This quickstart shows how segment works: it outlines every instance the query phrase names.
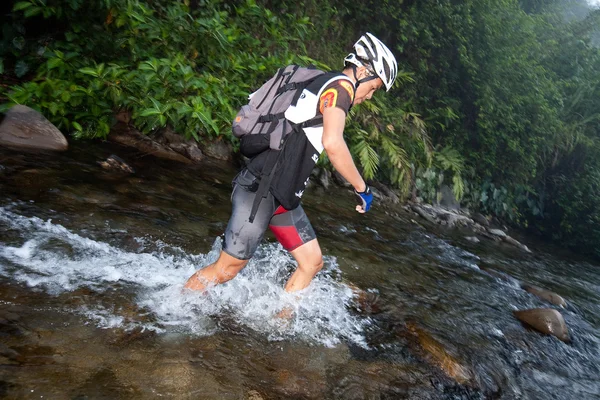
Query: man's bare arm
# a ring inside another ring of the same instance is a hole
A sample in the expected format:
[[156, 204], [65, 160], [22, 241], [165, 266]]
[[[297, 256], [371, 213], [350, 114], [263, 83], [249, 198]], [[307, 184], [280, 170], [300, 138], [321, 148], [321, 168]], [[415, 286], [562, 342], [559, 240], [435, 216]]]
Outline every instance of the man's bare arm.
[[359, 192], [363, 192], [366, 188], [366, 184], [355, 165], [347, 145], [343, 137], [346, 116], [344, 111], [337, 107], [328, 107], [323, 111], [324, 127], [322, 143], [330, 161], [336, 170]]

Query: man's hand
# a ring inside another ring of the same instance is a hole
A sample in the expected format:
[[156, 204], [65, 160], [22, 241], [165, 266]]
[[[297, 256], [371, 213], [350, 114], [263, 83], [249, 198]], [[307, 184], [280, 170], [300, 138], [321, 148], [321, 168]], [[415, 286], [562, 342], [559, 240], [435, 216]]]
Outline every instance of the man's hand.
[[367, 185], [363, 192], [358, 192], [355, 188], [354, 192], [356, 196], [357, 200], [359, 204], [356, 206], [356, 210], [360, 213], [364, 213], [370, 210], [371, 204], [373, 200], [373, 195], [370, 189]]

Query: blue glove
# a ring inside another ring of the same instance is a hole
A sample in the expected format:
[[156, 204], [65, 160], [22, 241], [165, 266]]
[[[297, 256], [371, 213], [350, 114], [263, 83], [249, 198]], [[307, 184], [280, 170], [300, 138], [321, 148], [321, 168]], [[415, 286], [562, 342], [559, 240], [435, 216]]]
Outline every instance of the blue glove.
[[373, 195], [370, 189], [367, 184], [365, 191], [363, 192], [358, 192], [354, 190], [358, 203], [358, 205], [362, 207], [362, 209], [366, 212], [370, 210], [371, 204], [373, 200]]

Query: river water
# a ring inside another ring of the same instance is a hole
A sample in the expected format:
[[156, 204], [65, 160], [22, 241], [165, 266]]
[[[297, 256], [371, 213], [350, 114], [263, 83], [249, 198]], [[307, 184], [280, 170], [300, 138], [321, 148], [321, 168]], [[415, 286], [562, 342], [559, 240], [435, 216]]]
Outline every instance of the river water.
[[[486, 240], [476, 245], [463, 238], [473, 233], [420, 226], [424, 222], [400, 208], [376, 206], [366, 215], [356, 214], [349, 190], [309, 188], [304, 204], [323, 249], [326, 264], [309, 288], [296, 297], [281, 290], [294, 267], [293, 259], [268, 235], [250, 264], [232, 281], [203, 294], [182, 292], [182, 284], [198, 268], [216, 259], [230, 209], [230, 182], [236, 171], [231, 165], [210, 160], [199, 167], [169, 163], [97, 142], [89, 147], [80, 144], [63, 154], [24, 154], [0, 149], [0, 398], [127, 399], [150, 398], [235, 399], [600, 399], [600, 266], [575, 254], [554, 249], [526, 237], [519, 237], [534, 253]], [[528, 329], [513, 317], [513, 311], [539, 307], [554, 307], [521, 289], [520, 281], [550, 289], [566, 299], [569, 307], [561, 310], [573, 341], [568, 344]], [[97, 162], [117, 153], [137, 170], [133, 174], [105, 171]], [[295, 310], [291, 319], [285, 321], [275, 316], [285, 307]], [[485, 271], [507, 273], [505, 279]]]

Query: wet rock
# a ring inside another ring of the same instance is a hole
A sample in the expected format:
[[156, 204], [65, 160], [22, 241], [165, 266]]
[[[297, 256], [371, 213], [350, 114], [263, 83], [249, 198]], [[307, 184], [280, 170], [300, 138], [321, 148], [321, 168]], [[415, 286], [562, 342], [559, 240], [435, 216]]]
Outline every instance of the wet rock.
[[208, 156], [220, 160], [228, 161], [232, 159], [232, 149], [231, 145], [222, 140], [217, 139], [208, 143], [203, 146], [202, 151]]
[[546, 308], [537, 308], [520, 311], [514, 311], [515, 317], [528, 326], [542, 333], [554, 336], [564, 342], [570, 342], [570, 339], [567, 327], [563, 317], [557, 310]]
[[428, 212], [420, 205], [416, 203], [412, 203], [411, 205], [411, 209], [424, 219], [433, 224], [437, 223], [433, 215]]
[[72, 392], [69, 398], [80, 399], [89, 398], [90, 394], [94, 394], [90, 397], [101, 399], [143, 398], [142, 393], [136, 387], [123, 385], [118, 379], [114, 371], [109, 368], [104, 367], [89, 376], [88, 379]]
[[425, 395], [426, 392], [436, 396], [430, 382], [430, 373], [423, 364], [395, 362], [379, 360], [365, 362], [354, 359], [337, 368], [330, 369], [328, 373], [328, 383], [331, 389], [330, 395], [323, 398], [352, 400], [367, 399], [429, 399], [438, 398]]
[[346, 285], [350, 287], [354, 295], [354, 300], [355, 306], [357, 311], [368, 314], [376, 314], [381, 311], [379, 305], [377, 304], [379, 297], [376, 293], [368, 292], [361, 289], [355, 285], [351, 283], [346, 282]]
[[523, 250], [529, 253], [531, 253], [531, 250], [525, 245], [519, 242], [513, 238], [507, 235], [502, 238], [505, 242], [506, 242], [514, 246], [518, 247]]
[[169, 127], [166, 127], [159, 131], [157, 135], [157, 141], [162, 144], [169, 147], [176, 152], [188, 158], [194, 162], [198, 163], [204, 159], [204, 155], [194, 140], [189, 139], [185, 139], [182, 135], [178, 134]]
[[492, 240], [495, 241], [500, 241], [501, 239], [500, 237], [492, 234], [488, 232], [488, 230], [484, 227], [478, 224], [475, 224], [472, 228], [477, 234]]
[[18, 319], [11, 315], [13, 313], [6, 313], [9, 315], [0, 315], [0, 335], [22, 335], [26, 332], [17, 323]]
[[20, 358], [21, 357], [19, 353], [6, 345], [2, 343], [0, 343], [0, 356], [7, 358], [9, 360], [14, 361]]
[[55, 364], [56, 362], [54, 357], [57, 351], [52, 347], [43, 345], [31, 344], [26, 345], [13, 347], [18, 354], [18, 361], [23, 364], [28, 365], [36, 366], [37, 365], [46, 365]]
[[378, 182], [375, 182], [371, 185], [375, 188], [383, 195], [384, 200], [389, 201], [394, 204], [399, 204], [400, 200], [397, 194], [393, 192], [390, 188], [385, 185]]
[[21, 319], [20, 315], [17, 314], [13, 312], [6, 310], [0, 310], [0, 320], [3, 320], [7, 322], [17, 322]]
[[118, 172], [129, 173], [133, 173], [135, 172], [133, 168], [127, 164], [124, 160], [119, 157], [115, 155], [110, 155], [107, 159], [103, 161], [99, 161], [98, 164], [103, 168], [107, 170]]
[[507, 236], [507, 234], [503, 231], [499, 229], [488, 229], [488, 232], [493, 235], [498, 236], [498, 237], [503, 238]]
[[427, 332], [412, 321], [408, 321], [407, 326], [408, 332], [417, 339], [418, 347], [417, 351], [426, 359], [438, 367], [447, 375], [461, 384], [465, 384], [473, 380], [473, 374], [469, 368], [462, 365], [446, 350], [442, 344], [435, 339]]
[[109, 343], [116, 346], [120, 346], [129, 345], [136, 341], [153, 337], [157, 334], [155, 332], [141, 327], [136, 327], [133, 329], [128, 330], [122, 329], [116, 329], [111, 332], [113, 336], [109, 341]]
[[133, 128], [119, 121], [112, 129], [108, 136], [108, 139], [113, 142], [137, 149], [144, 153], [152, 155], [159, 158], [190, 164], [191, 162], [188, 158], [164, 146], [139, 132]]
[[457, 225], [468, 226], [472, 226], [474, 223], [472, 219], [466, 216], [456, 212], [451, 212], [439, 207], [435, 207], [425, 204], [412, 203], [410, 208], [422, 217], [432, 223], [445, 225], [450, 227], [454, 227]]
[[64, 151], [68, 149], [68, 142], [62, 133], [40, 113], [28, 107], [21, 105], [15, 105], [6, 114], [4, 119], [0, 125], [0, 145], [15, 148], [34, 150], [41, 150]]
[[480, 213], [475, 213], [473, 216], [473, 220], [481, 225], [485, 227], [489, 227], [490, 226], [490, 222], [489, 221], [485, 216]]
[[301, 372], [299, 371], [293, 371], [286, 369], [276, 371], [276, 384], [274, 389], [287, 397], [297, 397], [313, 399], [321, 399], [326, 389], [326, 383], [323, 377], [318, 374], [306, 371]]
[[248, 400], [264, 400], [263, 396], [257, 391], [255, 390], [251, 390], [247, 393], [246, 398]]
[[524, 284], [522, 286], [523, 289], [539, 298], [557, 306], [564, 308], [567, 306], [566, 301], [559, 295], [553, 292], [532, 285]]
[[7, 168], [0, 164], [0, 177], [5, 175], [7, 170]]
[[471, 242], [476, 244], [481, 242], [480, 241], [476, 236], [468, 236], [466, 237], [465, 238], [465, 239]]
[[204, 155], [196, 143], [189, 143], [185, 145], [185, 153], [191, 160], [195, 162], [199, 162], [203, 160], [204, 159]]

